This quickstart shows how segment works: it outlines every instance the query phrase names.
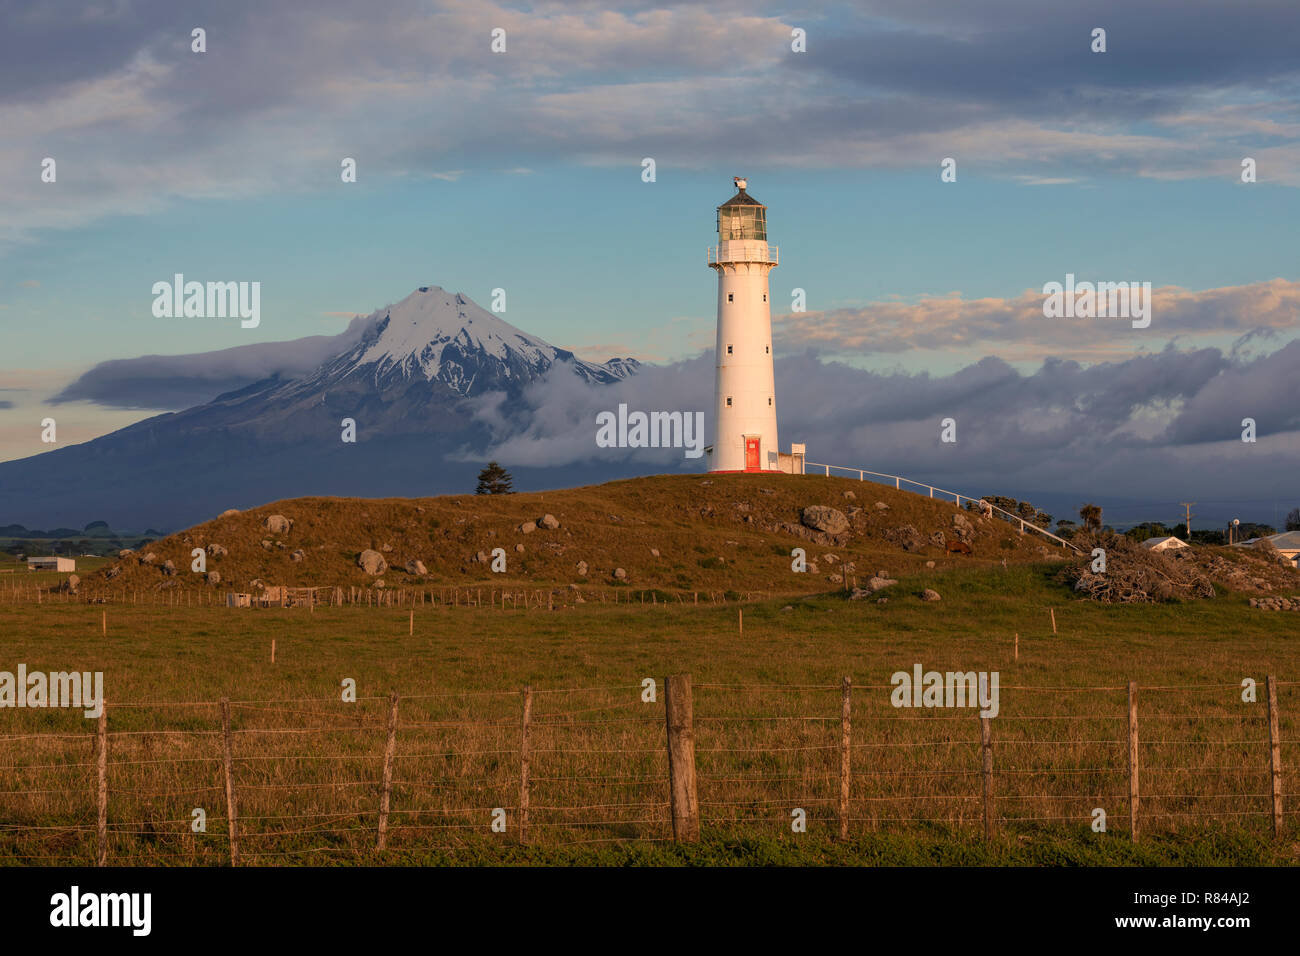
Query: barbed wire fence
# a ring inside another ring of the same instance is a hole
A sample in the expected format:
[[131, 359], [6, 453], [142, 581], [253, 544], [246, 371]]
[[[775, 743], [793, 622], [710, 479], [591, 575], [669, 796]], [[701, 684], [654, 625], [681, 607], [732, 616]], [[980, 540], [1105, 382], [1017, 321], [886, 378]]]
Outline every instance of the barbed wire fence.
[[998, 716], [979, 717], [976, 707], [897, 707], [894, 684], [692, 684], [688, 674], [628, 685], [375, 696], [254, 700], [108, 702], [91, 730], [42, 729], [74, 718], [65, 712], [8, 710], [0, 720], [31, 725], [0, 734], [0, 857], [21, 862], [93, 863], [252, 864], [480, 848], [484, 839], [542, 846], [693, 841], [703, 834], [789, 836], [811, 833], [845, 841], [865, 832], [923, 830], [987, 837], [1039, 827], [1144, 835], [1226, 825], [1284, 836], [1296, 803], [1297, 683], [1267, 678], [1250, 692], [1240, 683], [1079, 687], [1001, 686]]

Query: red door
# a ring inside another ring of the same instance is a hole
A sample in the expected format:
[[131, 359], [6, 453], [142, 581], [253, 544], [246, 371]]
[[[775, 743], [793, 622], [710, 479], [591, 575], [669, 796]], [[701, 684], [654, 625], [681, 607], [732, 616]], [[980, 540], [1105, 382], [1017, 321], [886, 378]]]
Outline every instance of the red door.
[[756, 472], [760, 470], [760, 439], [756, 438], [746, 438], [745, 470], [748, 472]]

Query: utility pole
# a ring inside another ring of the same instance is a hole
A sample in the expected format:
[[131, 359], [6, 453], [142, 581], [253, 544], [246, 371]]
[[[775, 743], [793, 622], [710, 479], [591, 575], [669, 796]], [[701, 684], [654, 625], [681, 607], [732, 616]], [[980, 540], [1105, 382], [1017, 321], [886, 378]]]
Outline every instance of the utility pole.
[[1191, 528], [1190, 530], [1190, 520], [1193, 515], [1190, 511], [1190, 507], [1196, 504], [1196, 502], [1180, 502], [1180, 505], [1184, 506], [1186, 511], [1186, 525], [1187, 539], [1190, 543]]

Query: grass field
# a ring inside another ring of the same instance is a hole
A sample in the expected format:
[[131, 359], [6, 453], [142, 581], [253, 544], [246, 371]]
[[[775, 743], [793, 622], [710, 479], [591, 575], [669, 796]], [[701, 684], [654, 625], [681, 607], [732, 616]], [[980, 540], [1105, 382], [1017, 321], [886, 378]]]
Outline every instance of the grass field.
[[[1249, 864], [1294, 862], [1300, 798], [1300, 648], [1294, 615], [1253, 611], [1242, 594], [1187, 604], [1103, 606], [1082, 602], [1053, 580], [1057, 563], [942, 569], [903, 576], [887, 603], [851, 602], [833, 594], [746, 604], [740, 636], [736, 605], [588, 604], [559, 611], [417, 607], [411, 636], [407, 610], [354, 607], [246, 610], [70, 604], [0, 605], [5, 670], [103, 670], [109, 707], [109, 863], [182, 864], [228, 863], [219, 697], [230, 697], [242, 857], [248, 863], [871, 863]], [[0, 862], [93, 862], [95, 850], [94, 722], [69, 711], [0, 709]], [[972, 710], [910, 710], [890, 706], [890, 675], [919, 663], [927, 670], [998, 671], [1001, 713], [993, 722], [996, 833], [983, 840], [978, 719]], [[670, 843], [662, 678], [678, 671], [692, 674], [703, 840], [691, 848]], [[1285, 829], [1282, 840], [1271, 837], [1268, 740], [1263, 683], [1269, 673], [1279, 678]], [[842, 676], [854, 679], [850, 841], [835, 843]], [[1141, 734], [1141, 841], [1128, 839], [1127, 681], [1138, 681]], [[534, 687], [530, 845], [517, 843], [521, 687]], [[373, 850], [391, 692], [401, 694], [388, 850]], [[1259, 703], [1242, 703], [1241, 681], [1259, 681]], [[356, 680], [357, 703], [339, 700], [344, 678]], [[792, 809], [806, 811], [807, 833], [791, 832]], [[207, 813], [207, 833], [190, 832], [195, 807]], [[642, 680], [659, 681], [656, 702], [642, 702]], [[1108, 833], [1092, 832], [1093, 809], [1106, 811]], [[505, 809], [506, 833], [489, 830], [495, 808]], [[943, 601], [922, 603], [920, 588], [937, 588]]]

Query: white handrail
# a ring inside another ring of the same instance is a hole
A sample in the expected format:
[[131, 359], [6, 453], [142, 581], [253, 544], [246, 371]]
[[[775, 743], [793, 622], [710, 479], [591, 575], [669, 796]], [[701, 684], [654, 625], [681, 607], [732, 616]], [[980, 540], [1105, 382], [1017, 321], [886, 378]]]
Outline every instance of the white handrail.
[[936, 490], [940, 494], [953, 496], [955, 504], [960, 507], [963, 500], [981, 504], [1018, 522], [1022, 534], [1029, 528], [1079, 553], [1083, 553], [1076, 546], [1036, 525], [983, 499], [965, 495], [899, 476], [875, 472], [864, 469], [805, 461], [803, 465], [825, 469], [825, 475], [829, 477], [832, 468], [852, 473], [857, 471], [860, 480], [865, 481], [865, 476], [869, 475], [894, 480], [895, 488], [901, 490], [901, 482], [928, 489], [930, 498], [934, 498]]

